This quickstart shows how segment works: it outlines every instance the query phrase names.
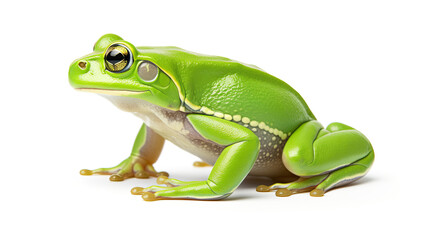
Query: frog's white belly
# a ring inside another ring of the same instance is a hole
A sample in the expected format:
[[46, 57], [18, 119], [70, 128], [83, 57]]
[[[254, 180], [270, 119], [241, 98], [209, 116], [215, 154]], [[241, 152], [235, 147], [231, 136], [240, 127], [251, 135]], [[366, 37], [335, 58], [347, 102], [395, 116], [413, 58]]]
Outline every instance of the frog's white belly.
[[116, 106], [122, 110], [133, 113], [144, 121], [146, 125], [167, 140], [181, 148], [197, 156], [206, 162], [213, 165], [216, 161], [219, 154], [223, 147], [212, 142], [197, 144], [198, 139], [197, 132], [189, 125], [185, 126], [187, 119], [185, 118], [186, 114], [184, 113], [167, 110], [150, 103], [146, 101], [134, 98], [116, 96], [106, 95], [101, 95], [111, 101]]

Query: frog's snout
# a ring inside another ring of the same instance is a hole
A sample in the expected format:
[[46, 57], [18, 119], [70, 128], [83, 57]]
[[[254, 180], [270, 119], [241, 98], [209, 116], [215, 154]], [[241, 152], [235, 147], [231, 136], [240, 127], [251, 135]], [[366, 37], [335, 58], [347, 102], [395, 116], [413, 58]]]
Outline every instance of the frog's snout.
[[86, 60], [80, 59], [75, 61], [70, 65], [69, 72], [69, 81], [70, 83], [73, 87], [80, 86], [78, 83], [80, 83], [82, 80], [82, 76], [86, 74], [90, 69], [90, 63]]
[[89, 71], [90, 69], [90, 64], [87, 60], [83, 59], [79, 59], [77, 60], [76, 60], [71, 64], [69, 72], [77, 75], [85, 73]]

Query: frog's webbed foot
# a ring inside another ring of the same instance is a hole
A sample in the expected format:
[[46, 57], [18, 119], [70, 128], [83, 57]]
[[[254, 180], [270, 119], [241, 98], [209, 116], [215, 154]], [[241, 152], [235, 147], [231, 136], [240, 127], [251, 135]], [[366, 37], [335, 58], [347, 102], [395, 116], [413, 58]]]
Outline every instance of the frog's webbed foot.
[[163, 184], [167, 185], [166, 187], [162, 186], [152, 186], [145, 188], [139, 187], [135, 187], [131, 189], [131, 194], [136, 195], [141, 195], [144, 201], [151, 201], [167, 199], [187, 199], [210, 200], [215, 200], [224, 198], [230, 195], [230, 193], [226, 194], [217, 194], [213, 192], [208, 181], [182, 181], [164, 176], [159, 176], [157, 180], [157, 184]]
[[154, 168], [152, 164], [155, 163], [158, 158], [164, 143], [164, 139], [150, 128], [143, 124], [137, 136], [131, 153], [129, 157], [114, 167], [108, 168], [100, 168], [92, 170], [84, 169], [80, 171], [80, 175], [91, 175], [95, 174], [104, 175], [110, 175], [110, 181], [122, 181], [127, 178], [145, 178], [162, 176], [168, 176], [168, 173], [164, 172], [157, 172]]
[[316, 196], [324, 196], [324, 191], [319, 189], [317, 190], [315, 189], [317, 185], [327, 178], [328, 174], [317, 176], [307, 178], [301, 178], [296, 181], [289, 183], [276, 183], [269, 186], [261, 185], [256, 188], [256, 191], [261, 192], [267, 192], [276, 191], [276, 197], [285, 197], [290, 196], [297, 193], [307, 192], [311, 191], [309, 195]]
[[154, 169], [153, 165], [148, 163], [140, 158], [130, 156], [130, 157], [126, 159], [116, 166], [109, 168], [100, 168], [92, 170], [82, 169], [80, 172], [81, 175], [91, 175], [95, 174], [102, 175], [111, 175], [110, 178], [111, 181], [122, 181], [127, 178], [139, 178], [143, 179], [151, 177], [168, 176], [168, 173], [164, 172], [158, 172]]

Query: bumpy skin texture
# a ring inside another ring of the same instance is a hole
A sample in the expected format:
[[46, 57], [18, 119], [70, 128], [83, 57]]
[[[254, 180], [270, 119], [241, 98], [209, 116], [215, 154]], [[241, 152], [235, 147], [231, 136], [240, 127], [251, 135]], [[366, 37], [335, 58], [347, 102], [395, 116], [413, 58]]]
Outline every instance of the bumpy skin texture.
[[[122, 110], [131, 112], [142, 118], [145, 122], [137, 137], [130, 157], [116, 167], [82, 171], [82, 175], [99, 174], [112, 174], [111, 180], [116, 181], [131, 177], [159, 176], [158, 183], [168, 187], [156, 186], [132, 189], [132, 193], [138, 195], [149, 201], [161, 199], [220, 199], [230, 195], [247, 175], [265, 176], [280, 179], [300, 179], [291, 183], [276, 183], [270, 186], [259, 186], [256, 190], [261, 192], [277, 190], [276, 196], [288, 196], [294, 193], [311, 190], [311, 196], [321, 196], [329, 189], [355, 180], [365, 175], [372, 164], [374, 156], [370, 142], [363, 134], [345, 124], [333, 123], [325, 129], [318, 123], [302, 97], [286, 83], [256, 67], [221, 57], [198, 54], [174, 47], [136, 47], [113, 33], [101, 37], [94, 46], [94, 52], [73, 62], [70, 67], [69, 76], [71, 85], [79, 90], [98, 93], [106, 97]], [[166, 173], [157, 173], [152, 166], [158, 157], [165, 139], [200, 157], [204, 161], [215, 166], [206, 181], [185, 182], [168, 178]]]

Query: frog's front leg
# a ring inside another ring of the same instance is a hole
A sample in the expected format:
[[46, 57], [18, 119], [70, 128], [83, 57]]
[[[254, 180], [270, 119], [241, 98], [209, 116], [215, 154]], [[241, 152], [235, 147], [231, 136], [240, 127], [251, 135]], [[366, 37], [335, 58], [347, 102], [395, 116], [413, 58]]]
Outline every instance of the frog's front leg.
[[281, 197], [292, 195], [290, 194], [311, 190], [310, 196], [323, 196], [326, 191], [335, 187], [354, 181], [365, 175], [368, 171], [374, 160], [374, 153], [371, 145], [367, 138], [360, 132], [346, 125], [339, 123], [332, 123], [325, 130], [320, 123], [316, 121], [311, 121], [303, 124], [292, 134], [285, 146], [283, 152], [283, 160], [284, 164], [288, 170], [301, 178], [294, 182], [286, 184], [277, 183], [270, 186], [260, 186], [256, 189], [261, 192], [273, 190], [277, 190], [276, 195]]
[[224, 198], [230, 195], [239, 185], [251, 170], [259, 152], [260, 143], [258, 137], [248, 129], [238, 124], [225, 120], [210, 116], [194, 114], [189, 114], [187, 118], [196, 131], [205, 138], [218, 144], [225, 146], [217, 160], [207, 180], [205, 181], [182, 182], [177, 180], [170, 180], [167, 182], [165, 178], [161, 178], [159, 183], [166, 183], [171, 187], [166, 187], [154, 186], [146, 188], [134, 188], [132, 193], [137, 194], [141, 194], [144, 200], [173, 199], [190, 199], [211, 200]]
[[161, 175], [168, 176], [167, 172], [156, 172], [153, 166], [160, 154], [165, 141], [162, 137], [147, 126], [143, 124], [137, 136], [130, 156], [115, 167], [107, 168], [100, 168], [93, 170], [84, 169], [80, 171], [81, 175], [90, 175], [94, 174], [111, 175], [110, 180], [113, 181], [121, 181], [127, 178], [135, 177], [138, 178], [143, 178], [156, 177]]

